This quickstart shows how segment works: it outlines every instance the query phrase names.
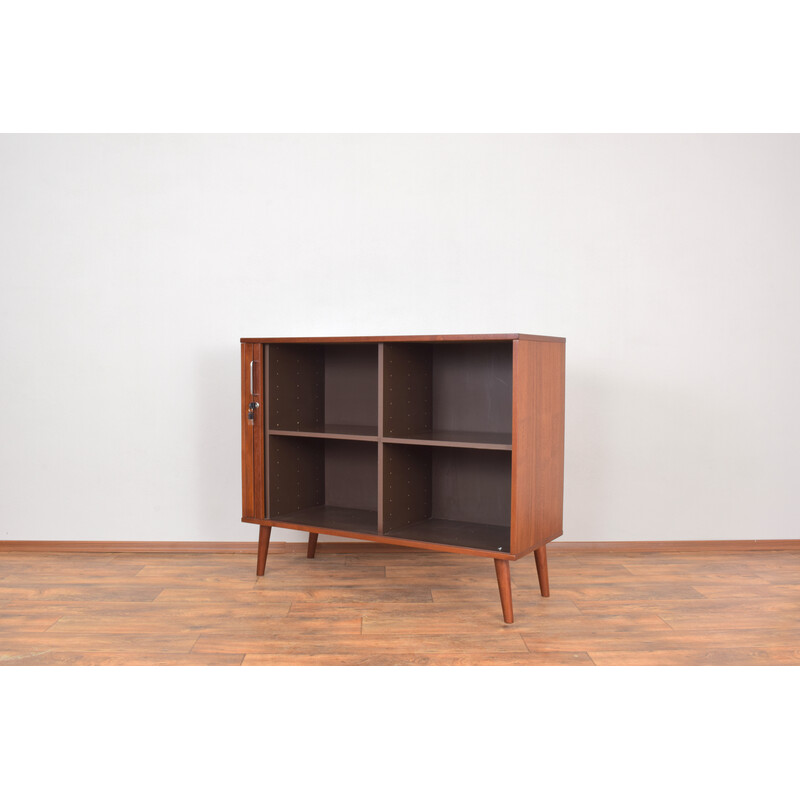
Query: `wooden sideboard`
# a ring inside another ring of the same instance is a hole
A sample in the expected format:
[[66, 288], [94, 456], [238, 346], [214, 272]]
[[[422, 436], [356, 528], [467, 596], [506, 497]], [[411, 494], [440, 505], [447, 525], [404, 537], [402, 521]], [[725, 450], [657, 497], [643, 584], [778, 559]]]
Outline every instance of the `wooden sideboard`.
[[542, 596], [549, 596], [546, 544], [562, 534], [565, 364], [564, 338], [518, 334], [307, 338], [245, 338], [241, 339], [242, 521], [260, 525], [257, 574], [263, 576], [272, 526], [309, 531], [308, 558], [313, 557], [319, 533], [494, 559], [505, 623], [513, 622], [509, 563], [534, 552]]

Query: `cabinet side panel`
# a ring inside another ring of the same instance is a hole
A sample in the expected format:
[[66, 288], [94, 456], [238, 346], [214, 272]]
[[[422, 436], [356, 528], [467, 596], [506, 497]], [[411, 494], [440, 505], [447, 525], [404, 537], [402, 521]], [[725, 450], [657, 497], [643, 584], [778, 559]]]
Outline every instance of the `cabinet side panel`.
[[512, 516], [511, 549], [516, 554], [544, 545], [563, 533], [564, 423], [565, 377], [565, 344], [559, 342], [521, 341], [514, 342], [513, 415], [512, 442]]
[[251, 395], [249, 386], [251, 353], [255, 345], [247, 344], [241, 344], [241, 410], [242, 444], [241, 450], [242, 460], [242, 517], [256, 517], [255, 498], [255, 490], [253, 468], [253, 455], [254, 425], [249, 424], [247, 417], [249, 404]]

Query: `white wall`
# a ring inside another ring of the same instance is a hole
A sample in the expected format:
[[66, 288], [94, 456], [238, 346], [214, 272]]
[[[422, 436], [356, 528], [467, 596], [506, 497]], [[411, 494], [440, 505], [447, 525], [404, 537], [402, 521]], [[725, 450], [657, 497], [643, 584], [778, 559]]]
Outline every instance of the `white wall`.
[[[800, 136], [423, 135], [419, 136], [138, 136], [0, 136], [0, 536], [5, 539], [254, 540], [256, 528], [240, 523], [239, 336], [524, 332], [567, 336], [567, 398], [565, 540], [618, 540], [794, 538], [798, 536], [800, 292]], [[301, 538], [293, 532], [276, 531], [275, 539]]]

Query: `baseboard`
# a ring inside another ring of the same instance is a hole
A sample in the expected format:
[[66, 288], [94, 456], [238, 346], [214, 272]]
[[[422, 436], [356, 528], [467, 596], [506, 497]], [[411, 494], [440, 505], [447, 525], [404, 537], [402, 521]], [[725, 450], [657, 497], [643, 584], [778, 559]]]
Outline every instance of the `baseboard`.
[[[50, 540], [0, 540], [0, 552], [121, 553], [139, 552], [146, 553], [182, 553], [257, 554], [257, 542], [135, 541], [72, 541]], [[593, 552], [729, 552], [756, 551], [787, 551], [800, 550], [800, 539], [780, 540], [677, 540], [660, 541], [572, 542], [556, 541], [548, 544], [548, 553]], [[407, 548], [368, 542], [319, 542], [318, 550], [333, 552], [358, 552], [368, 549], [407, 551]], [[307, 546], [306, 542], [271, 542], [270, 553], [305, 551]]]
[[[49, 540], [9, 540], [0, 542], [0, 552], [61, 552], [82, 553], [125, 552], [202, 553], [257, 553], [257, 542], [207, 542], [185, 541], [71, 541]], [[280, 552], [281, 548], [292, 543], [275, 542], [271, 546], [271, 552]], [[305, 548], [305, 543], [296, 543]]]

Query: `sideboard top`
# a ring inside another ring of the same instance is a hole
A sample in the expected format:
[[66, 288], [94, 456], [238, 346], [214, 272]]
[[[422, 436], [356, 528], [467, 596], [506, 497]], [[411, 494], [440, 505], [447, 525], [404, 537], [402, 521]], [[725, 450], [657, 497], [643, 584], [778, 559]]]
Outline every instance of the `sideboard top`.
[[368, 343], [391, 342], [435, 342], [460, 341], [513, 340], [528, 340], [554, 342], [566, 342], [565, 338], [559, 337], [513, 333], [505, 334], [468, 334], [446, 335], [381, 336], [334, 337], [302, 337], [276, 338], [244, 337], [239, 340], [243, 343]]

